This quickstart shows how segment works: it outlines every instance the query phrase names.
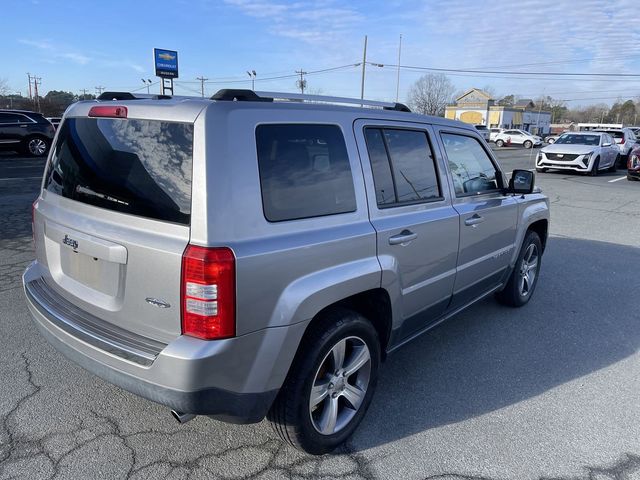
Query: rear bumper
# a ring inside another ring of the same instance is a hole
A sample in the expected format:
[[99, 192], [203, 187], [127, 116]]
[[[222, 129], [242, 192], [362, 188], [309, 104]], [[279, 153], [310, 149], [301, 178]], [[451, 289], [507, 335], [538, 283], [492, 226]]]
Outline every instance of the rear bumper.
[[[25, 271], [23, 282], [28, 307], [39, 330], [49, 343], [71, 360], [90, 372], [126, 390], [180, 412], [211, 416], [221, 420], [236, 423], [256, 423], [264, 418], [285, 378], [307, 322], [287, 327], [269, 328], [238, 337], [215, 341], [206, 341], [186, 336], [179, 336], [173, 341], [160, 347], [155, 358], [145, 364], [130, 356], [125, 355], [118, 349], [108, 349], [59, 322], [65, 319], [55, 304], [46, 305], [41, 296], [34, 295], [33, 282], [41, 281], [38, 265], [35, 261]], [[62, 310], [72, 326], [76, 325], [72, 315]], [[119, 345], [120, 340], [109, 331], [109, 338]]]

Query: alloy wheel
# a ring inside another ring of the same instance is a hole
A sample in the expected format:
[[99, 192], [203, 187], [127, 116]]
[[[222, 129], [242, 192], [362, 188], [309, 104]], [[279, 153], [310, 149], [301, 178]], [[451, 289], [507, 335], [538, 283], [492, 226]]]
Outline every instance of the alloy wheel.
[[29, 152], [33, 155], [40, 156], [44, 154], [47, 148], [47, 145], [45, 141], [39, 138], [33, 138], [28, 143], [28, 148]]
[[316, 431], [324, 435], [332, 435], [346, 427], [358, 411], [363, 402], [366, 395], [371, 373], [371, 355], [367, 345], [360, 337], [352, 336], [342, 339], [336, 343], [323, 359], [315, 375], [311, 390], [309, 401], [309, 412], [312, 424]]
[[519, 274], [519, 292], [521, 296], [526, 297], [531, 293], [536, 277], [538, 268], [539, 258], [538, 250], [536, 245], [532, 243], [527, 247], [521, 263]]

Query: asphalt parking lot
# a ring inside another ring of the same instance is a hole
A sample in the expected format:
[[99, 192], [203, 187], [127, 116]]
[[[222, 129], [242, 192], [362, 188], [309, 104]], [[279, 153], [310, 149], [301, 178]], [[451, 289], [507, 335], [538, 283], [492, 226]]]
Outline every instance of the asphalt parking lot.
[[[0, 479], [19, 478], [163, 478], [178, 479], [219, 478], [345, 478], [469, 480], [535, 479], [598, 480], [640, 480], [640, 312], [637, 305], [640, 288], [640, 182], [627, 182], [622, 171], [591, 177], [567, 173], [537, 174], [537, 182], [552, 202], [551, 233], [536, 294], [528, 305], [515, 311], [487, 299], [393, 354], [383, 367], [376, 395], [366, 418], [346, 448], [328, 456], [311, 457], [282, 445], [271, 433], [267, 423], [239, 426], [202, 418], [178, 426], [167, 409], [126, 392], [88, 374], [49, 347], [33, 326], [22, 295], [19, 276], [32, 258], [30, 205], [37, 193], [44, 161], [0, 155]], [[504, 169], [532, 168], [535, 151], [507, 148], [496, 150]]]

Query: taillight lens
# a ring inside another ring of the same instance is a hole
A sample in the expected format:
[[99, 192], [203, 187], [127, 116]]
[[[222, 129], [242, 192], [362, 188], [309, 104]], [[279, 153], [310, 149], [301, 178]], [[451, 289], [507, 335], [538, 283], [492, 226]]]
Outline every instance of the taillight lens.
[[235, 257], [231, 249], [224, 247], [204, 247], [193, 245], [188, 245], [183, 255], [182, 262], [182, 334], [208, 340], [225, 338], [235, 336]]

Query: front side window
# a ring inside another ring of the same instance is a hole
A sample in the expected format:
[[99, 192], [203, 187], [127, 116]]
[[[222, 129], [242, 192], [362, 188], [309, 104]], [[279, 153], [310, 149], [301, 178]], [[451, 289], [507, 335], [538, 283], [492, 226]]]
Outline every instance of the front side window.
[[334, 125], [298, 124], [274, 125], [261, 125], [256, 128], [257, 153], [264, 213], [267, 220], [274, 222], [307, 218], [351, 212], [356, 211], [356, 201], [352, 174], [345, 142], [341, 129]]
[[496, 168], [485, 150], [475, 138], [463, 135], [447, 133], [442, 133], [442, 139], [448, 160], [450, 174], [457, 195], [477, 194], [496, 190], [499, 187]]
[[424, 202], [437, 199], [441, 197], [433, 155], [425, 131], [383, 128], [365, 128], [365, 136], [373, 173], [377, 202], [379, 206], [389, 206], [398, 204]]

